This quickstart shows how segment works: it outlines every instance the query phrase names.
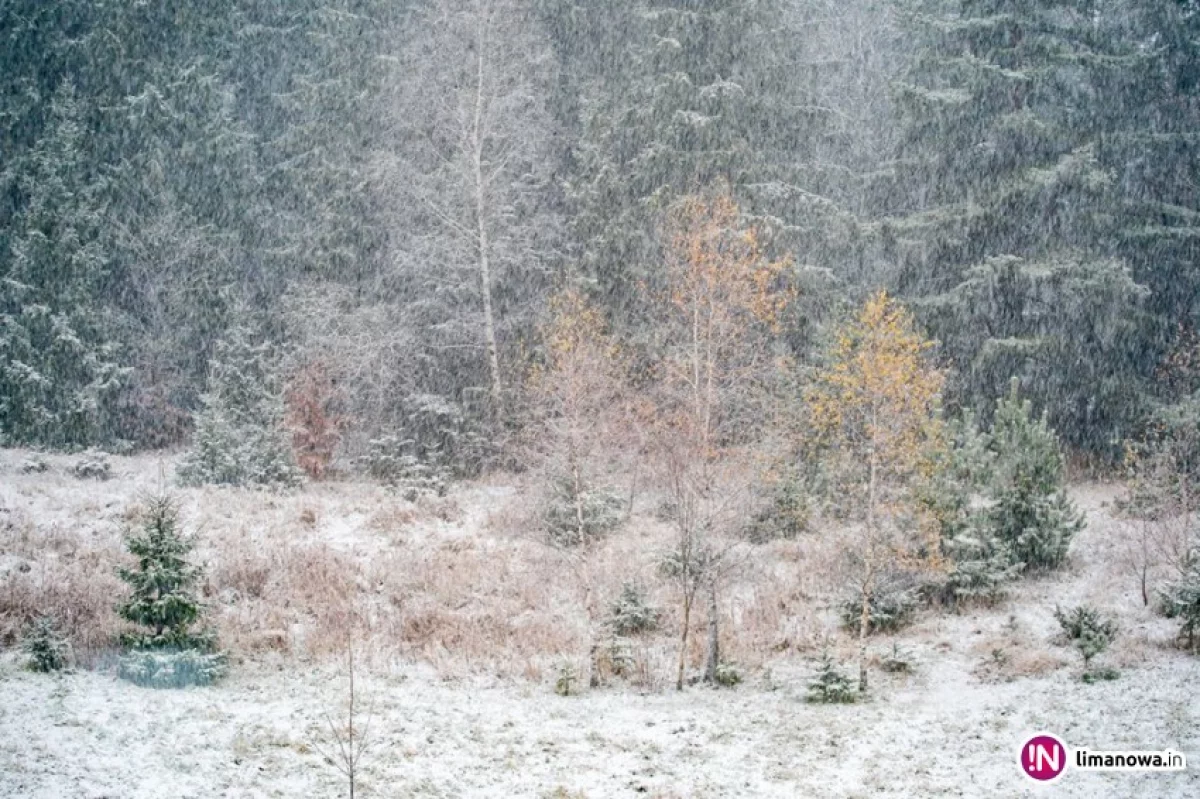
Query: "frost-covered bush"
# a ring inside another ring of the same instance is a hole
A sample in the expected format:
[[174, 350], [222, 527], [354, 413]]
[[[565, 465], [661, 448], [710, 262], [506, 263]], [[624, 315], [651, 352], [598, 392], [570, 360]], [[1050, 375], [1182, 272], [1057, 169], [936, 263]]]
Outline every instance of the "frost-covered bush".
[[1196, 652], [1200, 629], [1200, 552], [1192, 552], [1188, 556], [1184, 570], [1178, 578], [1167, 582], [1158, 590], [1161, 609], [1167, 617], [1179, 619], [1181, 623], [1180, 638], [1186, 640], [1189, 649]]
[[578, 692], [579, 673], [573, 664], [569, 661], [565, 661], [558, 667], [554, 689], [556, 694], [566, 697]]
[[424, 459], [418, 456], [415, 440], [392, 434], [373, 439], [369, 442], [367, 455], [363, 459], [363, 463], [370, 476], [388, 485], [396, 487], [407, 500], [414, 501], [423, 495], [446, 496], [451, 478], [450, 470], [441, 463], [436, 451], [426, 449]]
[[806, 701], [810, 703], [835, 704], [847, 704], [856, 702], [859, 695], [850, 679], [842, 673], [827, 650], [822, 655], [817, 671], [807, 686]]
[[951, 605], [970, 604], [993, 605], [1005, 597], [1011, 584], [1019, 575], [1023, 564], [1014, 562], [1008, 544], [994, 536], [985, 525], [974, 525], [943, 542], [943, 550], [950, 564], [941, 587], [942, 599]]
[[557, 546], [578, 546], [602, 537], [616, 529], [624, 521], [625, 501], [613, 492], [603, 489], [585, 489], [576, 492], [570, 480], [556, 481], [543, 511], [543, 522], [547, 536]]
[[290, 436], [284, 426], [285, 411], [281, 393], [275, 386], [268, 345], [250, 345], [248, 331], [234, 327], [217, 346], [210, 367], [206, 393], [201, 397], [203, 407], [197, 417], [192, 447], [185, 455], [178, 471], [179, 481], [186, 485], [217, 484], [240, 485], [297, 485], [302, 479], [291, 448]]
[[24, 460], [20, 467], [21, 474], [38, 474], [47, 472], [50, 468], [48, 462], [41, 456], [35, 454]]
[[739, 669], [734, 665], [728, 662], [722, 661], [716, 667], [714, 680], [716, 684], [723, 687], [734, 687], [742, 682], [743, 678]]
[[812, 510], [808, 490], [800, 476], [795, 470], [791, 470], [775, 483], [765, 505], [754, 517], [746, 531], [747, 538], [753, 543], [762, 543], [778, 539], [794, 539], [806, 530]]
[[40, 616], [32, 621], [27, 628], [22, 639], [22, 649], [29, 658], [28, 666], [31, 670], [39, 672], [53, 672], [66, 668], [70, 660], [70, 645], [66, 638], [58, 628], [53, 618], [48, 616]]
[[623, 584], [621, 592], [611, 605], [608, 624], [617, 636], [626, 636], [656, 629], [660, 612], [648, 604], [644, 589], [636, 583], [627, 582]]
[[111, 477], [111, 465], [106, 454], [95, 450], [86, 450], [71, 467], [71, 471], [74, 476], [81, 479], [89, 479], [106, 480]]
[[[868, 603], [870, 615], [868, 633], [897, 631], [911, 623], [914, 613], [921, 601], [921, 587], [911, 576], [902, 574], [889, 577], [880, 581], [872, 592]], [[856, 631], [859, 627], [862, 610], [862, 589], [858, 588], [844, 599], [840, 606], [842, 625], [849, 630]]]

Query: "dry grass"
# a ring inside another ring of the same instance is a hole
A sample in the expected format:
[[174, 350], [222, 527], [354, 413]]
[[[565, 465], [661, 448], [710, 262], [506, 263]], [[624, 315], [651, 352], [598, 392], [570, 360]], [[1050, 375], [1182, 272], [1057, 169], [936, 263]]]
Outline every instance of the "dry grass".
[[[648, 511], [636, 513], [622, 529], [583, 552], [551, 548], [539, 535], [529, 486], [499, 486], [494, 481], [457, 487], [450, 496], [409, 502], [383, 487], [353, 483], [322, 483], [288, 494], [213, 488], [179, 490], [185, 528], [196, 537], [195, 561], [204, 566], [203, 598], [223, 646], [238, 656], [272, 652], [295, 658], [325, 658], [343, 651], [347, 628], [358, 630], [365, 657], [425, 661], [447, 677], [486, 673], [553, 683], [558, 665], [570, 659], [586, 674], [591, 644], [597, 644], [599, 675], [604, 682], [624, 681], [643, 690], [662, 690], [672, 685], [682, 615], [676, 586], [661, 577], [657, 566], [674, 541], [671, 527]], [[113, 609], [125, 591], [115, 571], [124, 558], [120, 532], [139, 521], [138, 493], [155, 480], [130, 459], [119, 459], [118, 477], [104, 484], [105, 497], [81, 490], [78, 481], [12, 474], [16, 490], [0, 494], [8, 508], [0, 522], [0, 643], [11, 645], [28, 619], [44, 611], [58, 617], [84, 659], [104, 653], [122, 626]], [[754, 547], [741, 545], [722, 583], [719, 599], [722, 654], [747, 676], [781, 658], [810, 655], [843, 639], [828, 606], [844, 579], [837, 529]], [[976, 640], [971, 652], [982, 680], [1004, 680], [1048, 674], [1071, 662], [1072, 654], [1024, 631], [1000, 631]], [[604, 654], [612, 639], [604, 623], [625, 582], [639, 583], [660, 613], [658, 629], [624, 642], [629, 661], [616, 664]], [[1157, 647], [1159, 632], [1119, 638], [1110, 654], [1115, 665], [1136, 665]], [[698, 670], [704, 659], [706, 603], [700, 600], [693, 612], [688, 664]], [[655, 498], [647, 496], [640, 505], [652, 510]]]

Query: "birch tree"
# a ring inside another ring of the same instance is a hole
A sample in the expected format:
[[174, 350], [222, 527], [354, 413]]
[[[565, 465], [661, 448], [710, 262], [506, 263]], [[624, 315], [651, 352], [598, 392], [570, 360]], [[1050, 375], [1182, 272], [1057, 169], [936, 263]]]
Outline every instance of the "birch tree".
[[[933, 449], [941, 446], [942, 433], [938, 411], [944, 376], [929, 360], [933, 343], [920, 335], [909, 312], [881, 291], [868, 300], [856, 317], [840, 328], [827, 365], [819, 371], [807, 397], [815, 429], [833, 458], [842, 460], [851, 479], [848, 487], [859, 495], [863, 510], [861, 535], [854, 542], [857, 582], [861, 603], [858, 631], [860, 647], [860, 691], [867, 688], [866, 639], [871, 627], [871, 604], [884, 570], [911, 557], [917, 548], [901, 534], [898, 517], [906, 510], [915, 509], [913, 491]], [[937, 553], [936, 545], [926, 550]]]
[[533, 319], [528, 310], [548, 267], [551, 237], [557, 224], [545, 206], [544, 191], [550, 174], [550, 122], [542, 104], [551, 67], [533, 18], [520, 0], [433, 0], [419, 17], [399, 70], [396, 149], [386, 160], [394, 178], [397, 217], [406, 221], [397, 232], [397, 278], [412, 321], [428, 331], [429, 360], [448, 375], [450, 388], [462, 386], [462, 376], [478, 372], [497, 411], [511, 380], [504, 366], [504, 350], [516, 331]]
[[682, 597], [682, 625], [676, 687], [682, 689], [693, 602], [699, 590], [706, 591], [708, 607], [708, 643], [705, 668], [705, 680], [714, 683], [719, 662], [718, 585], [724, 559], [718, 536], [740, 518], [739, 504], [748, 497], [748, 470], [740, 467], [738, 455], [752, 438], [744, 417], [755, 380], [770, 364], [766, 333], [776, 324], [791, 295], [782, 286], [789, 259], [771, 261], [764, 253], [756, 230], [741, 223], [739, 210], [725, 186], [708, 194], [687, 196], [675, 206], [664, 228], [668, 293], [665, 305], [668, 348], [662, 392], [661, 469], [673, 507], [678, 544], [663, 566], [680, 585]]

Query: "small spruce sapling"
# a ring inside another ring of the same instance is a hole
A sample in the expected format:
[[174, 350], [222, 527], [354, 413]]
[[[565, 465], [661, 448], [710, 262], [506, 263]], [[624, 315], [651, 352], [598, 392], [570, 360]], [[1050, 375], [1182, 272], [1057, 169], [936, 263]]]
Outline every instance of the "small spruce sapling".
[[1185, 639], [1189, 650], [1196, 654], [1200, 640], [1200, 573], [1200, 552], [1193, 552], [1188, 555], [1185, 567], [1177, 579], [1166, 582], [1158, 591], [1162, 610], [1168, 618], [1178, 618], [1181, 623], [1179, 635], [1181, 639]]
[[833, 704], [848, 704], [856, 702], [860, 695], [849, 678], [841, 672], [827, 650], [823, 652], [816, 674], [808, 685], [806, 701], [810, 703]]
[[1095, 608], [1083, 605], [1067, 612], [1056, 607], [1054, 616], [1062, 628], [1064, 637], [1077, 648], [1082, 657], [1084, 665], [1083, 681], [1092, 682], [1098, 679], [1113, 679], [1118, 675], [1114, 669], [1101, 669], [1093, 671], [1091, 667], [1092, 660], [1106, 649], [1116, 636], [1118, 629], [1114, 621], [1104, 618]]
[[201, 616], [201, 605], [193, 590], [201, 571], [186, 560], [193, 543], [179, 531], [179, 510], [174, 500], [165, 494], [147, 498], [141, 531], [127, 533], [126, 546], [137, 559], [136, 568], [119, 568], [119, 576], [132, 588], [130, 597], [117, 608], [121, 617], [142, 629], [121, 635], [121, 641], [128, 651], [120, 663], [120, 675], [136, 683], [153, 687], [177, 687], [190, 684], [208, 684], [222, 677], [226, 668], [226, 655], [214, 651], [215, 641], [212, 633], [192, 631]]
[[67, 668], [71, 655], [69, 643], [51, 616], [40, 616], [32, 621], [26, 629], [22, 642], [22, 647], [29, 659], [28, 666], [32, 671], [45, 673], [59, 671]]

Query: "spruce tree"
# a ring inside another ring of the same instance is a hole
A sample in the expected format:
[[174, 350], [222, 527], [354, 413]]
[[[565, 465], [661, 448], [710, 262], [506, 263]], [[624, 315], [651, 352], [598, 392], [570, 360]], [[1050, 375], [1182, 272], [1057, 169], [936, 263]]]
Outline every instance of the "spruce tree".
[[916, 54], [895, 95], [902, 131], [898, 148], [895, 220], [885, 223], [886, 249], [900, 264], [900, 292], [922, 301], [913, 305], [959, 369], [948, 385], [950, 397], [988, 417], [1009, 376], [1018, 375], [1070, 445], [1116, 458], [1113, 442], [1125, 437], [1139, 410], [1140, 388], [1151, 378], [1151, 367], [1138, 343], [1147, 291], [1123, 261], [1114, 258], [1111, 230], [1122, 212], [1118, 187], [1099, 155], [1105, 138], [1097, 122], [1103, 89], [1134, 57], [1106, 30], [1110, 16], [1066, 0], [1037, 3], [1020, 0], [917, 0], [907, 4], [907, 26]]
[[31, 150], [0, 170], [0, 190], [6, 182], [14, 196], [24, 197], [23, 207], [0, 237], [0, 431], [10, 442], [64, 448], [103, 443], [109, 439], [114, 399], [129, 370], [123, 367], [109, 329], [109, 315], [101, 297], [112, 264], [105, 226], [105, 177], [87, 161], [84, 108], [70, 83], [63, 83], [51, 98], [46, 132]]
[[141, 531], [126, 534], [126, 547], [137, 559], [136, 567], [118, 569], [119, 576], [131, 589], [130, 597], [117, 608], [121, 617], [142, 629], [122, 635], [121, 642], [130, 651], [122, 660], [120, 670], [122, 676], [140, 684], [159, 686], [209, 683], [220, 677], [225, 670], [225, 655], [214, 652], [215, 638], [211, 632], [194, 630], [201, 618], [202, 608], [194, 589], [201, 572], [187, 560], [193, 544], [179, 529], [179, 510], [174, 500], [165, 494], [147, 498]]
[[1019, 398], [1017, 381], [1013, 379], [1009, 396], [999, 402], [991, 434], [992, 445], [996, 454], [995, 474], [990, 491], [991, 504], [987, 517], [992, 533], [1010, 549], [1012, 563], [1022, 564], [1021, 568], [1037, 570], [1057, 568], [1065, 560], [1072, 538], [1084, 525], [1084, 518], [1067, 495], [1065, 487], [1064, 462], [1057, 438], [1044, 416], [1035, 421], [1030, 401]]
[[272, 376], [269, 348], [266, 344], [251, 345], [248, 330], [235, 326], [218, 345], [210, 366], [207, 392], [202, 397], [203, 408], [198, 415], [192, 449], [185, 456], [178, 472], [179, 480], [186, 485], [213, 484], [297, 485], [301, 478], [284, 424], [285, 408]]

